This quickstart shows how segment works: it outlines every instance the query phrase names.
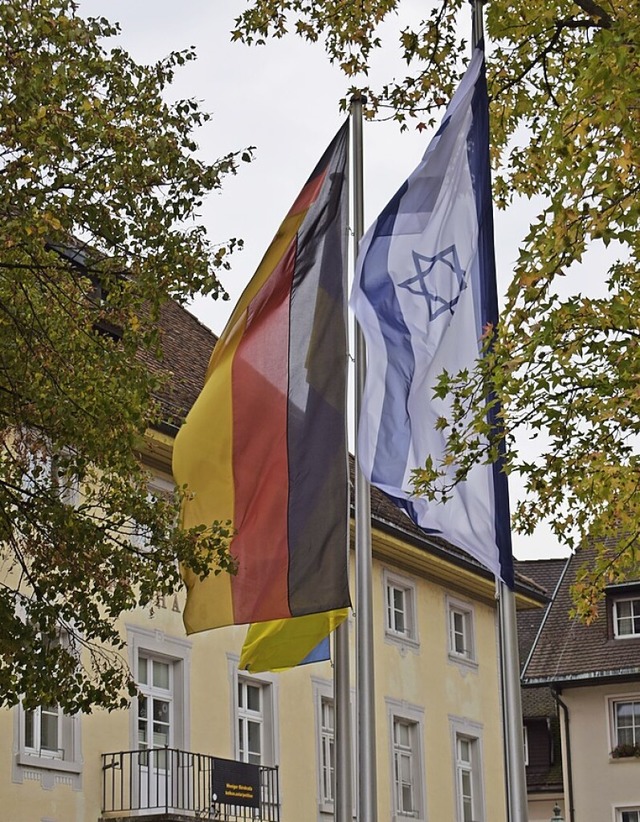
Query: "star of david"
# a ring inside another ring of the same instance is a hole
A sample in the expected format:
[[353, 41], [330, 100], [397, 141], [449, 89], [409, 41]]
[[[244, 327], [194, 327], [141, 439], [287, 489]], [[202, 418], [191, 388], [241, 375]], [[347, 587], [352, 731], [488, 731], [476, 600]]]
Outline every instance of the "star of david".
[[414, 294], [423, 296], [427, 302], [430, 321], [435, 319], [443, 313], [448, 311], [452, 314], [462, 292], [467, 286], [465, 279], [466, 271], [462, 269], [460, 264], [455, 246], [452, 245], [433, 256], [426, 256], [414, 251], [412, 253], [417, 275], [399, 283], [399, 287], [404, 288]]

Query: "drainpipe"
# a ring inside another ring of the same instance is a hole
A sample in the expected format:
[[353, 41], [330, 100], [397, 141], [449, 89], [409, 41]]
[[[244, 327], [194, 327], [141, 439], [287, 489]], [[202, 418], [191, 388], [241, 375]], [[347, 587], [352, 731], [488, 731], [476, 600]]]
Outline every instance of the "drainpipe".
[[558, 706], [562, 709], [564, 720], [564, 730], [566, 757], [567, 765], [566, 769], [568, 782], [567, 787], [567, 795], [569, 807], [569, 822], [575, 822], [574, 802], [571, 753], [569, 718], [569, 713], [567, 705], [561, 699], [558, 691], [552, 687], [551, 692]]

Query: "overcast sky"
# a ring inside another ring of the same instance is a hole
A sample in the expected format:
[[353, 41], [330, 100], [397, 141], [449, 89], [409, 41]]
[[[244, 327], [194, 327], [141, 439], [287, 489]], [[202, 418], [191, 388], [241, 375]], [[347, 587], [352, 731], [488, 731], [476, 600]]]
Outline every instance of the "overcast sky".
[[[248, 146], [256, 146], [255, 162], [242, 165], [237, 176], [226, 179], [222, 192], [212, 196], [202, 211], [202, 219], [214, 241], [241, 236], [246, 244], [244, 250], [233, 257], [231, 270], [220, 277], [232, 300], [225, 302], [199, 298], [191, 308], [198, 318], [215, 332], [220, 333], [237, 298], [254, 272], [266, 248], [301, 187], [344, 118], [337, 105], [350, 85], [336, 68], [330, 66], [320, 45], [309, 45], [292, 36], [260, 47], [248, 47], [229, 41], [234, 19], [247, 4], [238, 0], [134, 0], [81, 0], [80, 7], [83, 15], [103, 15], [122, 24], [121, 42], [139, 62], [153, 62], [174, 50], [196, 46], [199, 60], [178, 71], [173, 88], [175, 97], [195, 97], [214, 118], [197, 135], [200, 152], [208, 161]], [[369, 225], [419, 161], [431, 135], [412, 131], [401, 133], [395, 124], [377, 122], [364, 125], [365, 191], [365, 226]], [[527, 229], [530, 212], [522, 208], [496, 214], [496, 243], [500, 294], [506, 289], [519, 242]], [[403, 72], [393, 37], [400, 21], [394, 17], [380, 33], [388, 38], [388, 46], [377, 58], [372, 77], [388, 79]], [[515, 555], [522, 559], [557, 555], [559, 550], [545, 528], [531, 539], [514, 536]], [[424, 0], [403, 0], [403, 23], [425, 10]], [[512, 483], [512, 498], [518, 494]]]

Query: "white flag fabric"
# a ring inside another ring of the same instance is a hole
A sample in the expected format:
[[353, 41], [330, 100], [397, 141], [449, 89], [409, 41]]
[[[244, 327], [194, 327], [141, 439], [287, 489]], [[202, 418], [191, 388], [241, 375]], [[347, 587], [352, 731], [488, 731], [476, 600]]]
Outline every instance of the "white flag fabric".
[[466, 481], [458, 484], [445, 504], [413, 496], [410, 480], [412, 469], [422, 467], [430, 456], [438, 467], [445, 451], [445, 435], [435, 427], [439, 417], [449, 417], [450, 400], [435, 398], [434, 389], [443, 370], [454, 373], [473, 367], [480, 354], [483, 329], [498, 320], [489, 161], [488, 108], [483, 51], [478, 48], [421, 162], [361, 240], [351, 304], [366, 340], [368, 362], [357, 443], [358, 457], [363, 474], [405, 511], [417, 525], [465, 550], [511, 587], [513, 578], [507, 479], [499, 464], [473, 466]]

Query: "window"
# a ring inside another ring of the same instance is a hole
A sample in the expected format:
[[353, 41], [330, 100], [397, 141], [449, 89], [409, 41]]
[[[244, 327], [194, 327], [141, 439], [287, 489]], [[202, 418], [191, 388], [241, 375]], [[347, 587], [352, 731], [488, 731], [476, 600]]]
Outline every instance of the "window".
[[401, 718], [395, 717], [393, 723], [394, 788], [396, 800], [396, 810], [400, 815], [416, 816], [415, 786], [416, 780], [415, 752], [414, 754], [415, 744], [416, 724]]
[[629, 701], [612, 701], [613, 725], [613, 747], [629, 746], [631, 747], [640, 746], [640, 699]]
[[277, 723], [276, 706], [277, 676], [269, 674], [251, 675], [237, 669], [238, 659], [237, 655], [227, 654], [232, 696], [234, 755], [237, 760], [259, 765], [274, 766], [277, 761], [276, 733]]
[[479, 724], [466, 719], [450, 717], [450, 723], [452, 738], [454, 766], [454, 779], [457, 822], [484, 822], [484, 797], [481, 756], [481, 738], [482, 728]]
[[528, 729], [525, 724], [523, 727], [523, 743], [524, 749], [523, 753], [524, 761], [524, 765], [527, 766], [529, 765], [529, 756], [528, 733]]
[[636, 808], [634, 809], [627, 809], [623, 810], [619, 809], [617, 811], [616, 818], [616, 822], [640, 822], [640, 808]]
[[58, 453], [53, 453], [50, 444], [40, 442], [29, 434], [25, 434], [16, 444], [17, 452], [24, 465], [24, 473], [22, 479], [22, 491], [27, 499], [33, 495], [52, 490], [64, 504], [74, 508], [80, 504], [80, 483], [78, 477], [70, 467], [73, 462], [74, 453], [68, 449], [64, 449]]
[[263, 706], [264, 697], [262, 685], [238, 679], [237, 710], [238, 757], [240, 761], [258, 765], [262, 763], [264, 747], [263, 738], [264, 711]]
[[126, 625], [130, 664], [138, 687], [138, 699], [129, 712], [130, 720], [131, 748], [139, 753], [133, 755], [130, 779], [127, 784], [133, 806], [145, 809], [165, 807], [176, 787], [187, 773], [179, 768], [179, 758], [168, 749], [190, 750], [189, 703], [190, 641], [169, 636], [161, 631]]
[[448, 649], [449, 657], [455, 661], [475, 664], [475, 651], [473, 610], [470, 604], [446, 597], [448, 629]]
[[[42, 786], [51, 787], [58, 781], [70, 783], [79, 790], [82, 765], [80, 729], [80, 715], [68, 716], [57, 704], [43, 704], [33, 708], [25, 709], [22, 705], [15, 708], [14, 731], [14, 749], [17, 755], [14, 761], [13, 780], [21, 784], [24, 778], [33, 778], [33, 774], [41, 773]], [[67, 634], [62, 632], [61, 636], [54, 641], [54, 645], [64, 647], [68, 652], [73, 653]], [[45, 777], [44, 770], [51, 772]], [[43, 769], [40, 773], [37, 769]]]
[[424, 819], [424, 798], [425, 794], [422, 758], [422, 735], [423, 713], [421, 708], [387, 698], [390, 734], [393, 796], [393, 807], [392, 812], [394, 820], [410, 819]]
[[[137, 704], [132, 706], [130, 718], [131, 748], [143, 751], [168, 746], [187, 751], [190, 747], [189, 706], [190, 684], [190, 651], [192, 643], [188, 640], [169, 636], [160, 631], [154, 631], [135, 626], [126, 626], [131, 668], [138, 684], [139, 696]], [[159, 767], [162, 756], [154, 754], [151, 758]], [[141, 756], [141, 764], [149, 758]]]
[[62, 713], [57, 705], [39, 707], [32, 710], [24, 711], [24, 741], [25, 749], [28, 753], [38, 756], [48, 756], [60, 759], [64, 759], [64, 752], [61, 747], [62, 737], [61, 727]]
[[459, 811], [459, 816], [462, 822], [474, 822], [474, 809], [475, 799], [473, 785], [474, 750], [475, 740], [457, 734], [456, 741], [456, 786]]
[[142, 751], [173, 746], [173, 666], [168, 660], [156, 658], [141, 650], [138, 660], [138, 680], [139, 692], [137, 708], [138, 749]]
[[416, 615], [416, 589], [415, 584], [412, 580], [395, 575], [385, 570], [383, 575], [385, 604], [385, 634], [388, 639], [403, 646], [408, 645], [417, 646], [418, 642]]
[[321, 697], [320, 706], [320, 763], [321, 785], [321, 805], [333, 805], [335, 788], [335, 719], [333, 698]]
[[[336, 710], [333, 695], [333, 682], [313, 676], [312, 680], [316, 727], [317, 780], [318, 803], [320, 814], [329, 814], [332, 819], [334, 814], [335, 792], [336, 750], [335, 746], [336, 724]], [[355, 774], [355, 747], [356, 737], [354, 725], [355, 715], [351, 709], [351, 766]], [[355, 801], [357, 792], [354, 787], [352, 793], [353, 813], [355, 817]], [[350, 693], [351, 706], [354, 700], [354, 694]]]
[[640, 636], [640, 598], [630, 598], [626, 599], [618, 599], [613, 601], [613, 613], [614, 635], [617, 638]]
[[56, 705], [44, 705], [27, 711], [18, 705], [15, 710], [14, 737], [17, 741], [16, 748], [17, 752], [13, 768], [13, 779], [20, 784], [24, 778], [33, 778], [34, 773], [40, 773], [43, 786], [50, 787], [57, 781], [68, 782], [70, 778], [75, 788], [79, 788], [82, 770], [80, 726], [80, 715], [68, 716]]

